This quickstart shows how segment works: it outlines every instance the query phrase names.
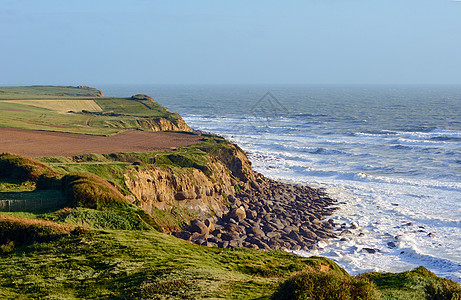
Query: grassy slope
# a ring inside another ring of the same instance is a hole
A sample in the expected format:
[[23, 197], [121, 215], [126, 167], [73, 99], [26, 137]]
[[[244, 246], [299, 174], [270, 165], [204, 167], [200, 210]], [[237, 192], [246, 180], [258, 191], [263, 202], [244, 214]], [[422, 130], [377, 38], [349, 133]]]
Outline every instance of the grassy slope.
[[[263, 252], [246, 249], [220, 249], [197, 246], [153, 230], [141, 220], [135, 209], [115, 209], [104, 206], [102, 211], [84, 208], [64, 209], [45, 213], [33, 212], [0, 213], [0, 236], [5, 234], [1, 216], [15, 216], [27, 219], [45, 219], [74, 226], [78, 225], [90, 228], [89, 232], [78, 235], [69, 234], [59, 241], [52, 238], [44, 242], [27, 245], [0, 239], [0, 282], [0, 298], [9, 298], [85, 298], [153, 299], [172, 298], [210, 298], [243, 299], [269, 298], [283, 281], [300, 272], [330, 269], [340, 281], [350, 276], [329, 260], [318, 258], [302, 258], [280, 251]], [[82, 155], [72, 159], [63, 157], [43, 158], [43, 162], [53, 162], [54, 170], [47, 169], [37, 162], [24, 160], [24, 164], [35, 165], [35, 169], [64, 174], [68, 171], [90, 171], [117, 183], [126, 169], [132, 167], [130, 160], [144, 162], [155, 153], [120, 153], [104, 155]], [[441, 283], [440, 279], [421, 268], [417, 271], [394, 274], [371, 273], [360, 276], [375, 282], [381, 291], [384, 299], [425, 299], [425, 286], [431, 283]], [[212, 138], [202, 144], [190, 146], [187, 152], [183, 149], [171, 152], [188, 158], [179, 163], [193, 161], [199, 166], [206, 162], [198, 147], [214, 149], [219, 145], [220, 138]], [[33, 193], [33, 182], [27, 181], [22, 183], [4, 178], [0, 186], [3, 195], [10, 194], [16, 189], [21, 196]], [[173, 162], [162, 159], [162, 164], [169, 164], [181, 167]], [[36, 178], [39, 171], [29, 168]], [[14, 239], [16, 235], [9, 234], [9, 239]], [[169, 157], [167, 152], [159, 154]], [[35, 194], [36, 197], [48, 196]]]
[[336, 266], [326, 259], [318, 258], [303, 259], [280, 251], [260, 252], [247, 249], [226, 249], [208, 248], [191, 244], [155, 231], [133, 231], [105, 230], [88, 233], [78, 236], [71, 235], [61, 240], [35, 244], [22, 248], [0, 260], [0, 298], [32, 298], [47, 297], [97, 299], [104, 298], [130, 298], [137, 296], [144, 298], [163, 296], [194, 299], [203, 298], [252, 299], [271, 295], [281, 280], [297, 271], [309, 268], [319, 268], [319, 265], [329, 265], [337, 273], [342, 273]]
[[[155, 102], [140, 99], [135, 101], [130, 98], [97, 97], [97, 89], [79, 89], [71, 87], [63, 87], [34, 86], [30, 87], [0, 87], [0, 127], [4, 127], [39, 130], [44, 130], [101, 135], [112, 135], [126, 129], [134, 129], [151, 130], [143, 121], [162, 118], [175, 122], [180, 118], [178, 114], [170, 112], [159, 104]], [[77, 113], [66, 113], [73, 110]], [[80, 113], [85, 109], [88, 113]]]
[[[268, 252], [242, 248], [238, 249], [220, 249], [195, 245], [145, 227], [130, 230], [96, 229], [70, 231], [76, 220], [65, 219], [63, 225], [51, 225], [65, 235], [59, 239], [46, 237], [47, 231], [41, 231], [42, 242], [16, 246], [11, 253], [4, 244], [0, 248], [0, 280], [0, 299], [28, 299], [32, 298], [63, 299], [269, 299], [284, 281], [298, 274], [322, 274], [326, 272], [332, 276], [327, 282], [320, 281], [304, 287], [318, 294], [315, 290], [336, 287], [343, 291], [339, 284], [353, 279], [333, 262], [327, 259], [318, 257], [302, 258], [280, 250]], [[379, 289], [379, 293], [370, 299], [459, 299], [461, 288], [459, 284], [438, 278], [422, 267], [412, 271], [394, 274], [384, 273], [369, 273], [356, 277], [363, 282], [372, 281]], [[4, 218], [14, 219], [16, 215], [25, 219], [23, 223], [34, 224], [29, 219], [42, 219], [63, 220], [60, 216], [72, 210], [64, 209], [57, 212], [37, 214], [27, 213], [0, 213], [0, 227]], [[430, 298], [425, 290], [428, 285], [439, 294], [438, 298], [434, 292]], [[100, 211], [86, 210], [87, 214], [98, 215]], [[287, 299], [305, 299], [295, 297], [293, 292]]]

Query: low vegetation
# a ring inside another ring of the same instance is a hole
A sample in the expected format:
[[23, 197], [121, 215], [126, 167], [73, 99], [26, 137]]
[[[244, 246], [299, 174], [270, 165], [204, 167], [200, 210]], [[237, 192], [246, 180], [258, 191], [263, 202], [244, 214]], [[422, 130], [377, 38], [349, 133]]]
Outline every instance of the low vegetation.
[[190, 130], [177, 113], [172, 113], [148, 96], [144, 95], [136, 95], [132, 97], [104, 97], [100, 91], [87, 87], [63, 87], [41, 86], [31, 86], [29, 87], [0, 87], [0, 109], [2, 116], [0, 120], [0, 127], [55, 131], [99, 135], [113, 135], [127, 129], [134, 129], [150, 131], [165, 130]]
[[375, 284], [363, 278], [349, 276], [349, 275], [312, 270], [294, 276], [281, 284], [277, 291], [273, 294], [272, 299], [287, 300], [310, 299], [314, 300], [331, 299], [341, 299], [345, 300], [354, 299], [382, 299], [380, 293], [376, 287]]
[[[302, 258], [281, 250], [260, 251], [244, 248], [214, 248], [195, 245], [163, 233], [164, 229], [181, 227], [184, 216], [191, 219], [194, 212], [174, 207], [169, 212], [156, 209], [149, 215], [128, 200], [131, 194], [124, 182], [127, 170], [148, 168], [152, 165], [167, 167], [179, 172], [198, 169], [205, 173], [212, 172], [209, 166], [211, 155], [231, 165], [235, 147], [222, 138], [204, 134], [202, 143], [167, 152], [88, 154], [71, 157], [49, 157], [36, 160], [5, 153], [0, 154], [0, 200], [10, 206], [0, 209], [0, 299], [7, 299], [267, 299], [461, 299], [461, 286], [456, 282], [439, 278], [422, 267], [403, 273], [367, 273], [352, 277], [331, 260], [319, 257]], [[99, 134], [112, 134], [123, 128], [142, 128], [149, 123], [144, 121], [162, 116], [174, 123], [176, 116], [161, 108], [147, 95], [136, 95], [131, 98], [102, 98], [95, 94], [71, 94], [98, 104], [102, 111], [85, 111], [63, 114], [41, 107], [0, 101], [2, 113], [1, 127], [14, 119], [13, 125], [19, 128], [31, 128], [59, 124], [70, 127], [61, 130]], [[68, 92], [97, 93], [90, 88], [48, 87], [0, 88], [0, 99], [58, 99], [62, 102]], [[16, 202], [25, 204], [18, 207], [11, 206]], [[41, 203], [35, 208], [29, 203]], [[40, 126], [33, 123], [40, 119]], [[49, 206], [42, 205], [48, 200]]]

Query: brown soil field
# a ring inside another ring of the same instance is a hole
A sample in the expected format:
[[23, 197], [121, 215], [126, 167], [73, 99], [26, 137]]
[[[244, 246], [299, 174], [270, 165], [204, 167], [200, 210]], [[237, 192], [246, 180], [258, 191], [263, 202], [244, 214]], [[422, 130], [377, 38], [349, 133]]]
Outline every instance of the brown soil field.
[[144, 152], [163, 151], [200, 142], [200, 136], [176, 132], [150, 132], [130, 130], [117, 135], [108, 137], [79, 134], [45, 131], [29, 130], [6, 128], [0, 128], [0, 153], [7, 152], [29, 157], [64, 156], [71, 156], [89, 153], [96, 153], [98, 154], [120, 152]]

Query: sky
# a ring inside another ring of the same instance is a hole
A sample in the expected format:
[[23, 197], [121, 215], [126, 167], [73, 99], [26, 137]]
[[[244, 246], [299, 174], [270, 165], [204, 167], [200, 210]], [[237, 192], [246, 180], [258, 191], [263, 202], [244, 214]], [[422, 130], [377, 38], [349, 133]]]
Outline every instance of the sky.
[[254, 0], [250, 1], [132, 0], [85, 0], [73, 1], [51, 0], [0, 0], [0, 85], [22, 85], [43, 84], [66, 85], [129, 84], [446, 84], [461, 85], [461, 1], [441, 0], [317, 0], [289, 1]]

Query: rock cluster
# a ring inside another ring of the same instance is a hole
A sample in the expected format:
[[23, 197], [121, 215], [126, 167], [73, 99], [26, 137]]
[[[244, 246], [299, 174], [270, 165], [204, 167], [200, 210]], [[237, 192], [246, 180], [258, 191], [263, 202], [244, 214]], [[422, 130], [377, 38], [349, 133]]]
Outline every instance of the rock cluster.
[[195, 219], [184, 231], [173, 233], [178, 237], [202, 245], [219, 247], [223, 248], [230, 247], [244, 247], [267, 250], [280, 248], [294, 250], [312, 250], [319, 241], [336, 237], [333, 231], [335, 225], [332, 220], [323, 221], [324, 217], [331, 214], [335, 208], [330, 206], [336, 202], [327, 196], [322, 190], [301, 186], [282, 183], [266, 178], [260, 174], [256, 174], [256, 180], [252, 183], [252, 187], [228, 197], [229, 203], [229, 211], [220, 218], [215, 217], [203, 220]]

